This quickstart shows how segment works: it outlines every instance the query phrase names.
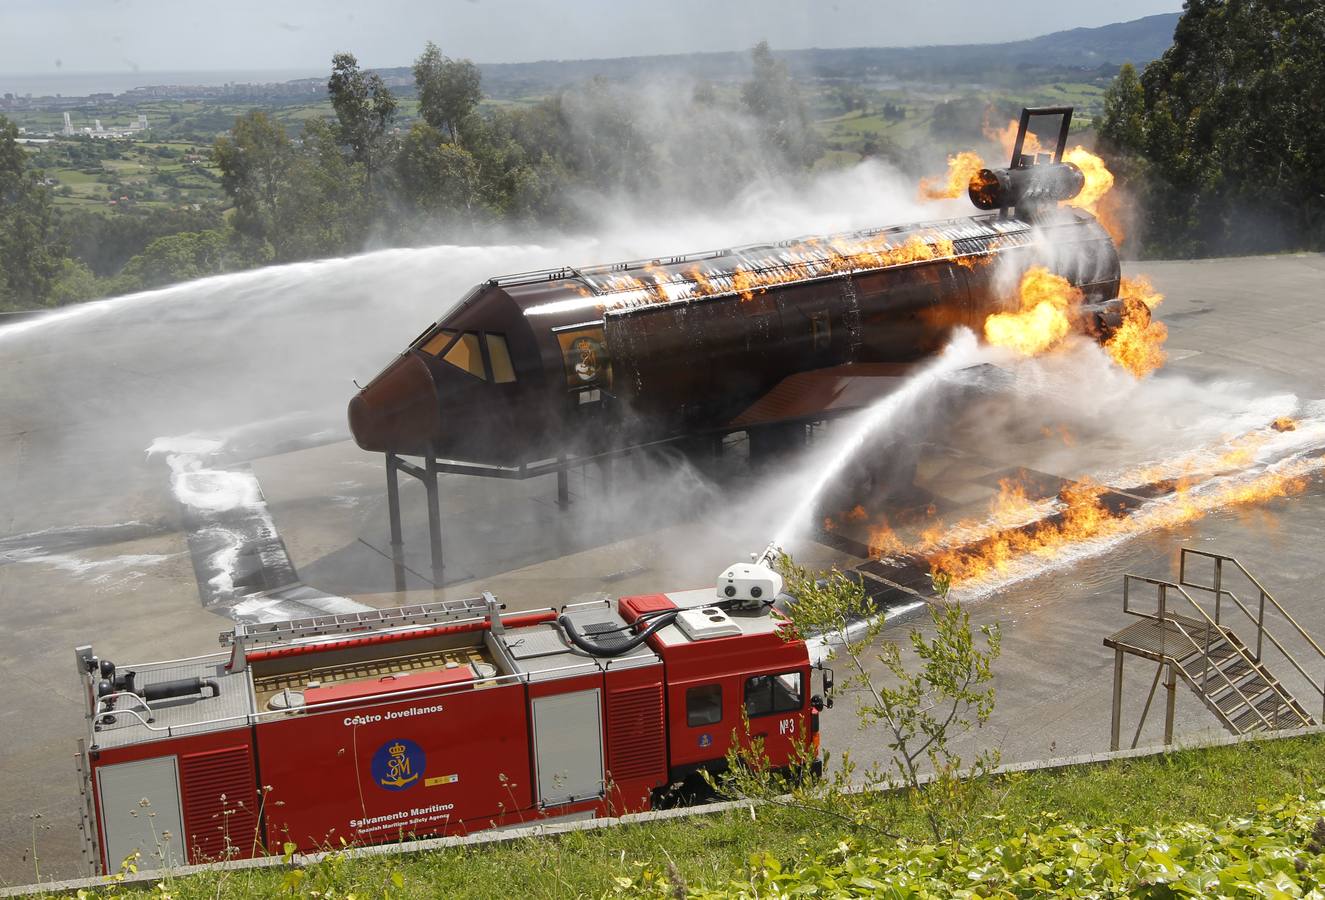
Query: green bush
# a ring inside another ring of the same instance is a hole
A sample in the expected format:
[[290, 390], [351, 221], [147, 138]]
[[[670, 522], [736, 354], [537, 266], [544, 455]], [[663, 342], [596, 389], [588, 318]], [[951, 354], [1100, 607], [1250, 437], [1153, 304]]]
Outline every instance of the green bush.
[[1193, 823], [1127, 829], [1067, 823], [1050, 814], [1029, 822], [1012, 838], [992, 836], [970, 843], [911, 844], [903, 839], [887, 847], [842, 840], [835, 849], [786, 867], [767, 851], [752, 854], [747, 878], [710, 888], [679, 884], [674, 870], [644, 869], [638, 876], [617, 878], [619, 894], [674, 897], [681, 893], [698, 898], [811, 896], [908, 898], [1023, 897], [1055, 896], [1161, 898], [1196, 896], [1245, 897], [1320, 897], [1325, 889], [1325, 790], [1273, 806], [1261, 805], [1253, 815], [1228, 817], [1211, 826]]

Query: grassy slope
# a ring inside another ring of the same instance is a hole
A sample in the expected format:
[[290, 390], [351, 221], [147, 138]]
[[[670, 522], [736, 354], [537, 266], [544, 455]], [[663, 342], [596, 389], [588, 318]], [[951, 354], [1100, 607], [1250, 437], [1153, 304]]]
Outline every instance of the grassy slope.
[[[753, 819], [749, 810], [649, 825], [640, 825], [478, 848], [363, 860], [336, 858], [306, 870], [300, 888], [330, 895], [413, 897], [456, 896], [481, 897], [509, 896], [560, 897], [597, 896], [613, 892], [615, 877], [634, 874], [642, 862], [658, 868], [673, 862], [689, 884], [718, 884], [743, 875], [751, 852], [765, 850], [790, 864], [803, 855], [832, 848], [843, 834], [842, 827], [804, 811], [761, 806]], [[1169, 754], [1165, 756], [1007, 777], [990, 783], [971, 819], [971, 836], [1014, 833], [1041, 812], [1052, 812], [1069, 821], [1131, 825], [1213, 820], [1316, 787], [1325, 772], [1325, 735]], [[290, 873], [280, 869], [172, 881], [166, 888], [171, 897], [244, 897], [277, 893]], [[904, 801], [893, 796], [864, 799], [900, 833], [924, 840], [922, 826]], [[117, 895], [161, 897], [160, 889]]]

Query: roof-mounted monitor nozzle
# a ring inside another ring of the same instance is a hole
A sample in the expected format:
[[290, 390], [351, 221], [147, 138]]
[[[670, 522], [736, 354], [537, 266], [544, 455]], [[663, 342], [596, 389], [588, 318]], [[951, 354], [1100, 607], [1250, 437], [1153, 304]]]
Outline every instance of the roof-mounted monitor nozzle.
[[783, 577], [773, 568], [780, 550], [771, 543], [761, 554], [752, 555], [752, 563], [738, 563], [729, 567], [719, 576], [716, 588], [717, 597], [730, 609], [755, 609], [767, 606], [783, 591]]
[[[978, 209], [998, 211], [1005, 218], [1013, 207], [1020, 216], [1032, 217], [1042, 209], [1075, 197], [1084, 187], [1084, 175], [1076, 165], [1063, 161], [1073, 111], [1072, 107], [1023, 108], [1008, 168], [982, 169], [973, 176], [968, 188], [969, 197]], [[1058, 132], [1053, 153], [1025, 153], [1026, 137], [1032, 117], [1060, 117]]]

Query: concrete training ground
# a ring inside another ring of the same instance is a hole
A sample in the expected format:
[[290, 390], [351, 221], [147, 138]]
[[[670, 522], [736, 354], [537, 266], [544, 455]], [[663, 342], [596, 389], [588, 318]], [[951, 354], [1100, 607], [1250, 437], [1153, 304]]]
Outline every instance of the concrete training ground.
[[[87, 641], [117, 663], [209, 653], [229, 621], [205, 609], [165, 463], [143, 453], [153, 438], [202, 428], [216, 373], [182, 364], [205, 349], [208, 319], [127, 329], [106, 316], [0, 345], [0, 606], [7, 623], [0, 635], [0, 678], [8, 692], [0, 717], [0, 884], [33, 881], [33, 829], [43, 877], [82, 875], [77, 848], [77, 791], [71, 754], [83, 725], [70, 649]], [[1312, 589], [1321, 578], [1322, 486], [1314, 483], [1306, 494], [1252, 511], [1218, 513], [1182, 530], [1150, 533], [1108, 554], [1015, 586], [971, 608], [976, 621], [1003, 623], [1004, 653], [997, 666], [998, 705], [979, 741], [1000, 747], [1005, 762], [1107, 750], [1112, 653], [1100, 641], [1123, 625], [1120, 594], [1123, 571], [1169, 577], [1178, 546], [1185, 543], [1240, 556], [1313, 633], [1325, 635], [1325, 607]], [[558, 605], [579, 599], [700, 586], [768, 539], [768, 523], [724, 520], [720, 501], [694, 480], [674, 476], [658, 491], [690, 502], [651, 514], [647, 487], [620, 488], [627, 470], [618, 469], [616, 499], [605, 498], [592, 468], [570, 481], [574, 502], [566, 513], [557, 509], [552, 478], [510, 483], [449, 477], [442, 487], [448, 558], [442, 597], [492, 590], [512, 608]], [[1171, 330], [1169, 371], [1199, 378], [1246, 377], [1306, 399], [1325, 398], [1325, 367], [1321, 361], [1325, 256], [1301, 255], [1192, 262], [1152, 262], [1139, 266], [1168, 297], [1160, 314]], [[363, 603], [386, 606], [435, 596], [426, 580], [411, 573], [407, 597], [392, 592], [381, 461], [332, 434], [272, 456], [270, 441], [249, 456], [289, 555], [304, 582]], [[825, 718], [825, 745], [863, 759], [878, 758], [844, 701]], [[428, 573], [421, 488], [405, 482], [406, 534], [411, 572]], [[1218, 727], [1194, 697], [1179, 689], [1177, 733], [1209, 735]], [[1153, 671], [1129, 665], [1124, 740], [1129, 738]], [[796, 555], [811, 566], [855, 561], [822, 544], [806, 543]], [[1141, 743], [1158, 741], [1163, 717], [1153, 715]], [[273, 387], [296, 399], [304, 382]], [[188, 408], [188, 418], [153, 410]]]

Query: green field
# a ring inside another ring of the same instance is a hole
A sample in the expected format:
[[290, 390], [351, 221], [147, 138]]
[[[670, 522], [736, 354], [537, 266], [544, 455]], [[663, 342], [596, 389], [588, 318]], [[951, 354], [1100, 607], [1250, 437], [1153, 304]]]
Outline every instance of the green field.
[[112, 141], [78, 138], [42, 145], [29, 145], [46, 178], [54, 181], [54, 199], [57, 206], [65, 210], [84, 209], [105, 212], [115, 211], [120, 204], [154, 207], [184, 207], [199, 204], [222, 204], [225, 200], [217, 170], [210, 160], [210, 146], [196, 142], [116, 140]]

